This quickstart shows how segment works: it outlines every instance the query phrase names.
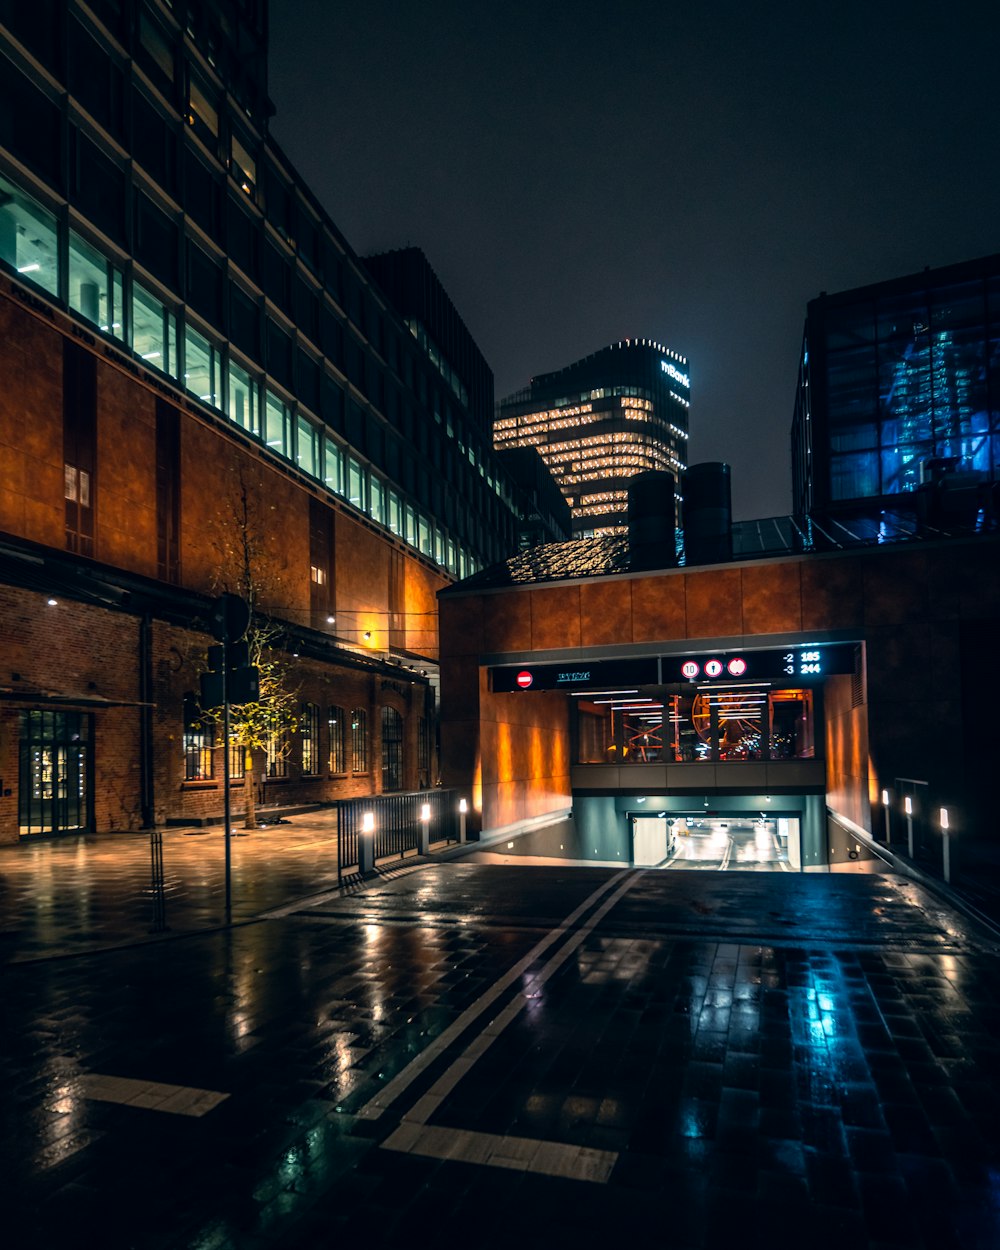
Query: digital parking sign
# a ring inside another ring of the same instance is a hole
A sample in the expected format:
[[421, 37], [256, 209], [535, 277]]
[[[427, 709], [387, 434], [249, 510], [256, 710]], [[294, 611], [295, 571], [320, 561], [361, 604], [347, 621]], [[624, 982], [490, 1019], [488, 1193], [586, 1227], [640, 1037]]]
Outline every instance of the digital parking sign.
[[623, 687], [633, 687], [658, 683], [658, 663], [655, 657], [635, 660], [601, 661], [564, 664], [526, 665], [518, 667], [494, 668], [490, 670], [491, 688], [493, 692], [570, 690]]
[[854, 673], [856, 644], [852, 643], [795, 645], [779, 649], [711, 652], [689, 656], [663, 658], [663, 682], [681, 681], [694, 683], [742, 680], [797, 681], [820, 680], [830, 675]]

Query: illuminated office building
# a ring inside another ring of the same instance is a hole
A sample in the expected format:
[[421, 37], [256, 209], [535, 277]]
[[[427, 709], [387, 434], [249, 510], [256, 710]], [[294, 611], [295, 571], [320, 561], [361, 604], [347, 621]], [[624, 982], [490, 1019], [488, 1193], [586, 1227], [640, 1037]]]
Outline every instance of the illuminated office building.
[[[571, 507], [575, 536], [620, 532], [626, 525], [628, 480], [637, 473], [648, 470], [668, 470], [678, 481], [687, 465], [688, 411], [690, 404], [690, 384], [687, 358], [649, 339], [631, 339], [614, 344], [560, 370], [534, 377], [528, 387], [501, 400], [494, 426], [494, 443], [497, 450], [533, 445], [538, 450]], [[680, 524], [680, 490], [676, 491], [676, 520]]]
[[1000, 254], [832, 295], [824, 294], [808, 304], [792, 438], [794, 507], [798, 517], [830, 515], [867, 523], [871, 528], [969, 523], [995, 513], [995, 487], [1000, 478]]

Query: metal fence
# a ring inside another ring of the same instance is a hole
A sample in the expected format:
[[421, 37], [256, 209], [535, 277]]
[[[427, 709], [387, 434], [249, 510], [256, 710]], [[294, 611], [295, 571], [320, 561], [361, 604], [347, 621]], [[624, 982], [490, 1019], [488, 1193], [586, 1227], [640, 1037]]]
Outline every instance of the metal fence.
[[449, 789], [433, 789], [414, 792], [375, 795], [337, 801], [338, 877], [356, 874], [360, 869], [361, 840], [365, 814], [371, 813], [373, 820], [373, 857], [375, 861], [404, 856], [408, 852], [417, 852], [420, 846], [421, 824], [421, 810], [425, 804], [429, 807], [428, 836], [430, 842], [459, 841], [458, 791]]

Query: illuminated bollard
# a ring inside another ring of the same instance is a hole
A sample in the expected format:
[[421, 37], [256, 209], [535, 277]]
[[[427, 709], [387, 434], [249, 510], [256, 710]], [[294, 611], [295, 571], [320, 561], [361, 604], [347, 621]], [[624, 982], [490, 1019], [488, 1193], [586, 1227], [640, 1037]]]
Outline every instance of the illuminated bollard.
[[463, 797], [459, 803], [459, 839], [460, 843], [466, 843], [466, 825], [468, 806], [467, 800]]
[[907, 834], [908, 856], [912, 860], [914, 855], [913, 832], [912, 805], [912, 800], [910, 796], [906, 796], [904, 800], [904, 807], [906, 816], [907, 828]]
[[429, 852], [429, 831], [431, 812], [429, 803], [422, 803], [420, 811], [420, 817], [418, 850], [421, 855], [427, 855]]
[[941, 807], [940, 812], [940, 826], [942, 834], [942, 844], [943, 878], [946, 884], [950, 884], [950, 850], [949, 817], [947, 808]]
[[888, 789], [883, 789], [881, 793], [884, 812], [885, 842], [887, 847], [891, 846], [891, 829], [890, 798]]
[[362, 876], [373, 875], [375, 866], [374, 843], [375, 818], [373, 811], [363, 813], [362, 827], [359, 837], [358, 855], [359, 871]]

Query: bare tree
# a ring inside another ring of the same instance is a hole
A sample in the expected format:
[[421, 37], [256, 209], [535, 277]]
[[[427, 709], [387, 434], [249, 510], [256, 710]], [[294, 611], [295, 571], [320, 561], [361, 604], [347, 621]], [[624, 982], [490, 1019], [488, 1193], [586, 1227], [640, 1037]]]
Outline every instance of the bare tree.
[[[250, 664], [259, 670], [259, 699], [230, 708], [230, 746], [239, 750], [244, 767], [245, 828], [256, 828], [255, 778], [264, 770], [269, 751], [271, 758], [287, 758], [291, 745], [290, 735], [297, 729], [298, 696], [280, 622], [268, 614], [267, 605], [281, 602], [283, 579], [273, 531], [267, 524], [264, 481], [252, 479], [244, 467], [234, 477], [233, 490], [218, 514], [214, 544], [219, 554], [215, 590], [240, 595], [251, 607], [251, 622], [246, 635]], [[222, 725], [221, 708], [211, 714], [216, 724]]]

